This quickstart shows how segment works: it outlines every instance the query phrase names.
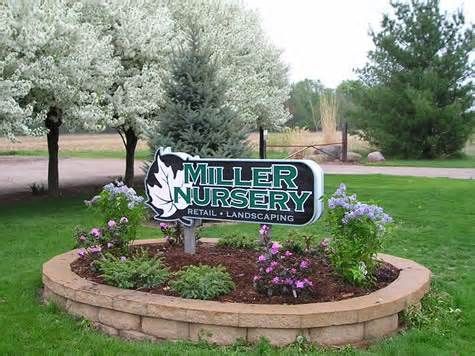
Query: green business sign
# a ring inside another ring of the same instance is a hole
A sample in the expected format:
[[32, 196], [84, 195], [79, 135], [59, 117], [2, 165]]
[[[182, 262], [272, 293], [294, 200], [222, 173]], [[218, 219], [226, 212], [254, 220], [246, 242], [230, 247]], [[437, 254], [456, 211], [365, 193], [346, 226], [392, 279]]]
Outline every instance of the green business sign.
[[168, 149], [159, 149], [145, 179], [145, 185], [149, 206], [154, 210], [156, 219], [174, 221], [178, 220], [189, 226], [193, 219], [205, 219], [237, 221], [259, 223], [295, 225], [306, 225], [318, 219], [322, 212], [323, 172], [315, 162], [307, 160], [266, 160], [244, 159], [203, 159], [183, 153], [172, 152]]

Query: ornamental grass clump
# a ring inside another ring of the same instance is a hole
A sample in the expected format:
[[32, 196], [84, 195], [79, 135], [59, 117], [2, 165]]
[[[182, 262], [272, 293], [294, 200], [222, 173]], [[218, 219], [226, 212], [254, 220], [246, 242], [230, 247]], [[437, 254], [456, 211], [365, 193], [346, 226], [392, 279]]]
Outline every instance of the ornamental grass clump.
[[326, 240], [324, 248], [335, 270], [346, 280], [357, 285], [364, 285], [374, 281], [374, 274], [379, 262], [374, 258], [381, 249], [384, 238], [387, 232], [386, 225], [392, 222], [392, 218], [379, 206], [358, 202], [356, 195], [348, 195], [345, 184], [341, 184], [334, 194], [328, 200], [328, 211], [326, 217], [327, 226], [333, 238]]
[[168, 280], [170, 274], [168, 269], [160, 258], [156, 257], [151, 257], [144, 251], [130, 257], [122, 256], [119, 257], [111, 254], [106, 254], [95, 262], [95, 264], [102, 277], [109, 284], [121, 288], [134, 289], [153, 288], [158, 287], [163, 284]]
[[311, 264], [310, 260], [298, 253], [283, 249], [279, 243], [270, 240], [270, 227], [266, 225], [262, 225], [259, 231], [261, 239], [265, 244], [264, 251], [258, 258], [258, 272], [253, 278], [254, 287], [260, 292], [269, 296], [278, 295], [292, 295], [296, 298], [309, 292], [314, 283], [310, 280], [311, 271]]
[[223, 266], [194, 265], [190, 265], [175, 273], [175, 277], [169, 284], [170, 288], [184, 298], [208, 300], [215, 298], [220, 295], [226, 294], [232, 291], [236, 287], [230, 275]]

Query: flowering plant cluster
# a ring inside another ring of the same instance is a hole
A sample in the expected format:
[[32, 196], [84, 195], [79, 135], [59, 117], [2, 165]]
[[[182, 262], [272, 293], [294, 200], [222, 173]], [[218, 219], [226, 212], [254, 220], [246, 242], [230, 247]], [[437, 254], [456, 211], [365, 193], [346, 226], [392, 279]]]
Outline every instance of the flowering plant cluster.
[[[288, 250], [284, 250], [280, 244], [276, 242], [269, 241], [263, 254], [258, 257], [258, 271], [253, 280], [255, 288], [260, 292], [270, 296], [275, 295], [280, 295], [291, 294], [295, 297], [308, 292], [313, 283], [310, 279], [311, 269], [311, 262], [306, 258], [302, 258]], [[264, 224], [260, 231], [261, 236], [268, 235], [269, 229]]]
[[81, 257], [89, 256], [95, 259], [99, 257], [105, 252], [109, 252], [116, 255], [119, 254], [127, 254], [127, 250], [129, 242], [128, 237], [129, 222], [128, 218], [124, 216], [118, 220], [120, 221], [110, 220], [104, 228], [95, 227], [88, 231], [78, 227], [74, 232], [73, 236], [77, 248], [80, 248], [79, 255]]
[[372, 281], [377, 264], [375, 257], [377, 252], [381, 250], [383, 239], [386, 233], [386, 225], [392, 222], [392, 218], [379, 206], [358, 202], [356, 195], [348, 195], [345, 184], [341, 184], [334, 194], [329, 198], [327, 203], [329, 209], [326, 218], [327, 225], [332, 236], [332, 240], [325, 240], [321, 247], [329, 256], [335, 270], [347, 280], [358, 285], [362, 285]]
[[111, 221], [115, 222], [119, 222], [122, 218], [126, 217], [128, 221], [127, 229], [121, 232], [126, 235], [124, 238], [128, 241], [135, 240], [137, 228], [145, 218], [146, 210], [143, 197], [138, 195], [134, 189], [128, 187], [121, 182], [114, 182], [104, 186], [100, 194], [85, 202], [85, 204], [95, 211], [101, 218], [104, 225], [108, 225]]
[[183, 243], [183, 232], [181, 227], [180, 224], [171, 224], [163, 222], [162, 221], [159, 225], [164, 237], [165, 241], [171, 245], [182, 245]]

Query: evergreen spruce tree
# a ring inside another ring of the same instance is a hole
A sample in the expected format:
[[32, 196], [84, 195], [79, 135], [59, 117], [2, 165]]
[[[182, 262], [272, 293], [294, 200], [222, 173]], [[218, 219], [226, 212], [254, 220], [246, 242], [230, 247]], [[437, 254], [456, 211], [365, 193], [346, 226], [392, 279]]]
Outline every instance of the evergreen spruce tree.
[[403, 2], [391, 2], [395, 14], [392, 18], [385, 14], [382, 23], [382, 30], [378, 33], [371, 33], [376, 48], [368, 54], [369, 61], [365, 68], [359, 71], [362, 85], [356, 87], [352, 94], [352, 99], [358, 109], [352, 113], [353, 125], [366, 140], [379, 147], [388, 155], [406, 158], [431, 158], [449, 156], [461, 150], [473, 131], [474, 124], [473, 101], [473, 63], [469, 58], [474, 44], [472, 27], [465, 28], [463, 15], [460, 11], [452, 16], [440, 12], [439, 0], [413, 0], [409, 3]]
[[190, 26], [187, 36], [187, 46], [177, 51], [172, 67], [170, 82], [166, 85], [164, 101], [159, 114], [160, 125], [157, 132], [150, 132], [149, 144], [153, 152], [160, 147], [170, 147], [175, 151], [179, 151], [202, 157], [242, 157], [246, 150], [246, 133], [238, 119], [237, 113], [225, 105], [224, 96], [226, 86], [225, 82], [217, 78], [217, 68], [211, 57], [212, 51], [200, 43], [200, 30], [195, 26]]

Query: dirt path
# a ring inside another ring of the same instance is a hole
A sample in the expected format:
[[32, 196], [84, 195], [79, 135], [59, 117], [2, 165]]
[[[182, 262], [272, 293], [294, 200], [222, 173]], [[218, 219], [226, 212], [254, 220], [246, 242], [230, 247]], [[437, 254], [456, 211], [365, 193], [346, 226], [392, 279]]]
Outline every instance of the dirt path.
[[[120, 159], [94, 159], [62, 158], [59, 165], [61, 187], [69, 187], [99, 184], [105, 184], [123, 175], [125, 167], [125, 161]], [[26, 192], [30, 190], [29, 186], [34, 183], [47, 185], [47, 158], [37, 157], [0, 156], [0, 196], [8, 194]], [[475, 168], [436, 168], [414, 167], [387, 167], [323, 164], [322, 168], [326, 174], [377, 174], [401, 176], [440, 177], [445, 177], [457, 179], [475, 179]], [[142, 162], [138, 161], [135, 165], [137, 175], [142, 175]]]

